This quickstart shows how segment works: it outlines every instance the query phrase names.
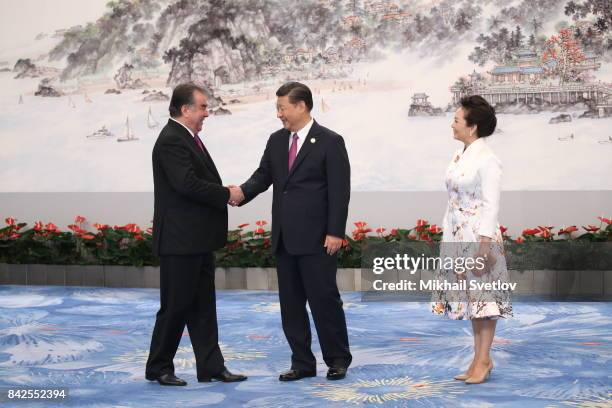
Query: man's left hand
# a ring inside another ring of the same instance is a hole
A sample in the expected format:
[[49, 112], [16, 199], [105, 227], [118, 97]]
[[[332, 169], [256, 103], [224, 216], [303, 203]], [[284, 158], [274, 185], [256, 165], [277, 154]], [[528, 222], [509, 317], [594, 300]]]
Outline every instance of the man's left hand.
[[342, 238], [337, 237], [330, 235], [326, 235], [324, 247], [327, 248], [327, 253], [328, 255], [332, 255], [336, 253], [342, 246], [342, 242], [343, 242]]

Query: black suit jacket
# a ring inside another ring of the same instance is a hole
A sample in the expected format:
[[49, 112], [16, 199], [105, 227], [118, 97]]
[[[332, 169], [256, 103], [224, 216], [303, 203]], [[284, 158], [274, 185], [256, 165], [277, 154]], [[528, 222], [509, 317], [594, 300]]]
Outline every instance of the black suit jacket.
[[213, 251], [226, 245], [228, 221], [227, 205], [229, 198], [229, 190], [223, 186], [221, 179], [213, 161], [207, 151], [202, 152], [188, 130], [170, 119], [161, 132], [155, 144], [152, 155], [153, 167], [154, 189], [153, 249], [154, 255], [193, 255]]
[[258, 169], [253, 174], [241, 187], [245, 196], [244, 205], [273, 184], [272, 227], [272, 249], [276, 252], [281, 231], [283, 242], [288, 252], [295, 255], [318, 253], [322, 251], [326, 234], [344, 238], [350, 193], [350, 165], [343, 138], [334, 132], [320, 125], [315, 121], [301, 146], [290, 173], [288, 169], [288, 156], [290, 132], [284, 129], [277, 131], [270, 136]]

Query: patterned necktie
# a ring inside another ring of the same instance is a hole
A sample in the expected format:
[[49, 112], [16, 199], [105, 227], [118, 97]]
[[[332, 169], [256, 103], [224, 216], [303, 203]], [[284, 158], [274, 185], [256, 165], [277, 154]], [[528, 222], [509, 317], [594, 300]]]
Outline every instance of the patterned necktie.
[[288, 167], [290, 171], [296, 158], [297, 154], [297, 142], [299, 138], [297, 134], [298, 133], [294, 133], [292, 137], [292, 143], [289, 150], [288, 163]]
[[199, 137], [198, 134], [194, 134], [194, 138], [196, 142], [196, 143], [200, 149], [204, 152], [205, 150], [203, 143]]

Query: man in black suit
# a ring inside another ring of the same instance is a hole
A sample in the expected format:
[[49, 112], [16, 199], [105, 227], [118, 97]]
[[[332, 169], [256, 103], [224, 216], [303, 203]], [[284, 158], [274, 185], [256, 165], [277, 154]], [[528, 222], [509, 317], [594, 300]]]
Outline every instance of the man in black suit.
[[351, 361], [345, 317], [336, 282], [337, 262], [337, 251], [341, 248], [345, 232], [350, 194], [350, 165], [343, 138], [334, 132], [318, 124], [310, 115], [313, 105], [311, 90], [301, 83], [291, 82], [280, 87], [277, 92], [277, 115], [284, 127], [270, 136], [258, 169], [241, 187], [245, 200], [229, 202], [233, 205], [244, 205], [273, 184], [272, 226], [272, 249], [276, 254], [281, 313], [283, 329], [292, 351], [292, 363], [289, 371], [280, 375], [279, 380], [290, 381], [316, 376], [316, 361], [311, 349], [311, 333], [306, 301], [310, 306], [325, 362], [329, 368], [327, 378], [333, 380], [344, 378]]
[[153, 252], [160, 257], [160, 308], [157, 312], [146, 369], [146, 378], [151, 381], [156, 380], [163, 385], [186, 385], [186, 382], [175, 376], [173, 360], [186, 325], [196, 358], [197, 377], [199, 382], [207, 382], [213, 379], [230, 382], [246, 380], [245, 376], [233, 374], [226, 369], [218, 341], [214, 279], [215, 267], [213, 251], [222, 247], [226, 244], [228, 223], [227, 205], [229, 201], [239, 198], [241, 192], [223, 186], [214, 163], [198, 135], [202, 128], [203, 121], [208, 115], [207, 97], [202, 89], [192, 84], [182, 84], [174, 89], [169, 109], [171, 117], [157, 139], [153, 151], [154, 205], [153, 236]]

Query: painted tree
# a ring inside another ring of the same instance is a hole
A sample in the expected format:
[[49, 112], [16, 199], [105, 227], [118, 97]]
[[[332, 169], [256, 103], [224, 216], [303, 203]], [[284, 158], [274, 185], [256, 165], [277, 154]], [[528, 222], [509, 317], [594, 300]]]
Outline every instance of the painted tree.
[[516, 30], [514, 36], [514, 47], [516, 48], [520, 48], [523, 46], [523, 42], [524, 36], [522, 33], [521, 27], [517, 25], [516, 28]]
[[596, 20], [594, 25], [602, 34], [612, 29], [612, 8], [609, 0], [586, 0], [584, 1], [569, 1], [565, 8], [565, 14], [572, 17], [575, 21], [586, 18], [587, 16], [591, 15], [595, 16]]
[[534, 37], [537, 37], [539, 28], [542, 28], [542, 24], [541, 21], [534, 17], [531, 22], [532, 30], [533, 28], [533, 33]]
[[542, 63], [546, 66], [549, 73], [558, 76], [561, 84], [571, 81], [577, 80], [580, 72], [578, 66], [581, 62], [585, 60], [585, 56], [581, 48], [575, 38], [572, 30], [568, 28], [559, 31], [559, 34], [551, 36], [546, 42], [544, 46], [544, 51], [542, 55]]

